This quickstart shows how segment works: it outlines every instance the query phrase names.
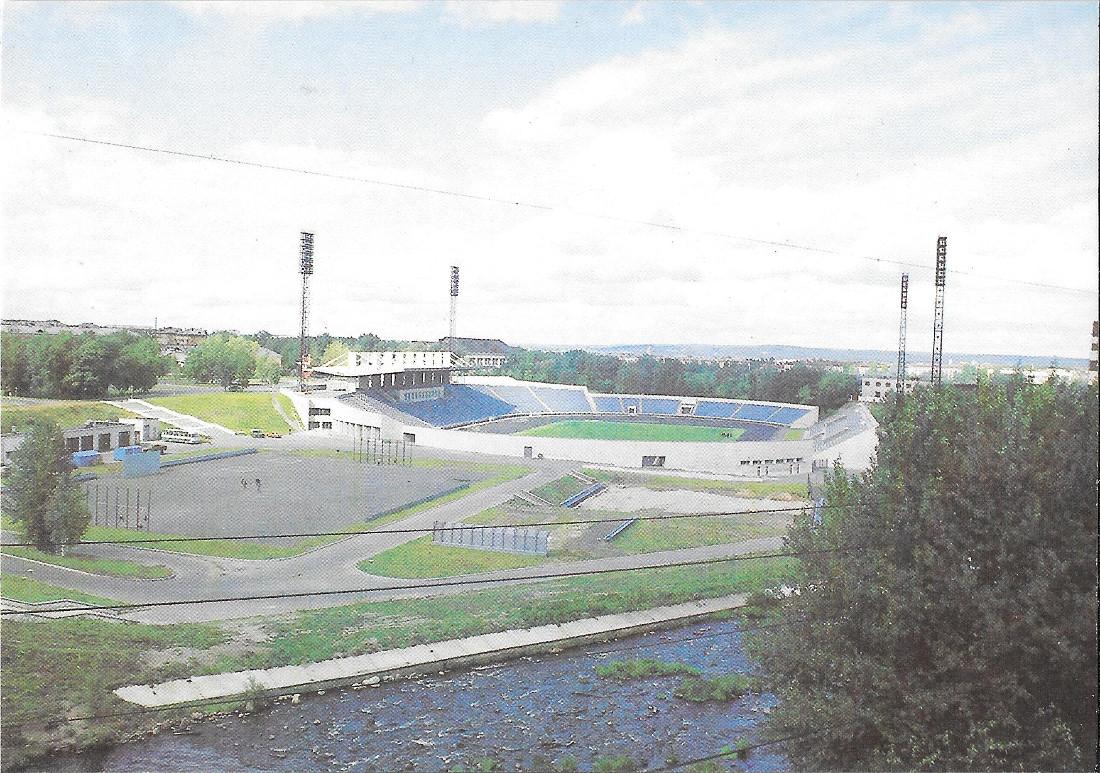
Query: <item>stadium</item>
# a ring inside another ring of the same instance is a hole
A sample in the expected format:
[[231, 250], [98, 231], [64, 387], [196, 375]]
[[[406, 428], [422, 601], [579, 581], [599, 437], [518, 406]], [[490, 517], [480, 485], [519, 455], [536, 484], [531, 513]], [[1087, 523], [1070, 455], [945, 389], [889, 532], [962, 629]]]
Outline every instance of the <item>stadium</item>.
[[813, 442], [803, 437], [805, 430], [818, 422], [818, 408], [814, 406], [683, 396], [592, 393], [586, 387], [521, 381], [508, 377], [466, 375], [452, 352], [420, 351], [416, 352], [350, 352], [339, 361], [313, 368], [314, 390], [287, 392], [306, 427], [364, 441], [395, 440], [443, 450], [529, 458], [559, 459], [627, 468], [652, 468], [761, 477], [807, 473], [813, 457]]

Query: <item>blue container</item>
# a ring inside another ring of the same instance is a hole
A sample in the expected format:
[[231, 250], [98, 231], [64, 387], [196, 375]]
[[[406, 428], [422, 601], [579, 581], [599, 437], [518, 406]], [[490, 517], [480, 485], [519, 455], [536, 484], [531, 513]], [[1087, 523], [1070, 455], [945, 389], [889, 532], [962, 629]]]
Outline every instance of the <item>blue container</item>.
[[116, 448], [113, 454], [113, 459], [122, 461], [125, 456], [137, 453], [141, 453], [142, 447], [138, 445], [133, 445]]
[[74, 452], [72, 455], [72, 462], [75, 467], [82, 467], [96, 465], [100, 459], [100, 453], [93, 450]]

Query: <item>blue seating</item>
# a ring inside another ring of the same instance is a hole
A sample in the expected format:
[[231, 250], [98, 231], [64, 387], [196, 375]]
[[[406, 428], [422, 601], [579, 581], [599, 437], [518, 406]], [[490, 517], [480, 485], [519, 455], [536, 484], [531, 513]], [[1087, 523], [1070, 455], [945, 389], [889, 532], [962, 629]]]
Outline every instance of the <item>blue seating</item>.
[[744, 427], [744, 432], [739, 436], [738, 440], [743, 442], [762, 441], [767, 441], [777, 439], [778, 434], [786, 431], [781, 427], [776, 427], [772, 425], [764, 424], [757, 424]]
[[487, 387], [482, 387], [482, 391], [490, 389], [503, 400], [522, 413], [546, 413], [546, 408], [538, 400], [529, 387], [512, 385], [494, 385]]
[[592, 409], [585, 395], [584, 390], [580, 388], [566, 389], [542, 388], [532, 388], [532, 390], [543, 403], [554, 413], [591, 413]]
[[641, 407], [640, 412], [644, 414], [676, 415], [679, 413], [680, 401], [677, 399], [665, 399], [643, 398], [641, 401]]
[[731, 418], [736, 410], [742, 407], [741, 403], [730, 402], [704, 401], [700, 401], [697, 405], [694, 414], [694, 416], [720, 418]]
[[435, 426], [446, 426], [484, 420], [513, 413], [513, 406], [482, 392], [465, 385], [447, 385], [445, 389], [444, 398], [417, 402], [395, 403], [394, 408]]
[[751, 421], [767, 421], [777, 411], [777, 407], [773, 405], [766, 405], [744, 404], [737, 412], [734, 418], [743, 419]]
[[626, 411], [623, 405], [622, 398], [617, 396], [610, 396], [594, 395], [593, 398], [596, 404], [598, 411], [602, 413], [625, 413]]
[[769, 419], [770, 422], [789, 425], [806, 415], [808, 411], [803, 409], [784, 407], [775, 412]]

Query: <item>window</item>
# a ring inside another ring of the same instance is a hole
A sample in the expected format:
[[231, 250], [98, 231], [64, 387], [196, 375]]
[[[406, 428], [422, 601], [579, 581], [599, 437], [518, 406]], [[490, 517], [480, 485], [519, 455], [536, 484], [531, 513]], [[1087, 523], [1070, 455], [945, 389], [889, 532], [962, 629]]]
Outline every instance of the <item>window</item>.
[[666, 456], [643, 456], [641, 466], [644, 467], [664, 467]]
[[110, 433], [100, 433], [98, 439], [98, 450], [102, 452], [111, 450], [111, 437]]
[[86, 451], [93, 450], [94, 442], [94, 435], [86, 435], [80, 437], [80, 451]]
[[76, 437], [66, 438], [66, 446], [67, 450], [71, 452], [75, 452], [80, 450], [80, 438]]
[[119, 432], [119, 446], [130, 446], [130, 432]]

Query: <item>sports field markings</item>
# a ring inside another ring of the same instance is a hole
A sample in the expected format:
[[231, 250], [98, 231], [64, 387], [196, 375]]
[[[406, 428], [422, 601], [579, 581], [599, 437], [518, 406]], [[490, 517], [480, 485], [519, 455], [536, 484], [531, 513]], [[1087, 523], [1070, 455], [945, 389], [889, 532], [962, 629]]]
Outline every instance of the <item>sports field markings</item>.
[[525, 436], [611, 440], [735, 442], [745, 431], [742, 427], [717, 427], [639, 422], [628, 422], [589, 420], [566, 420], [528, 429], [517, 433]]

